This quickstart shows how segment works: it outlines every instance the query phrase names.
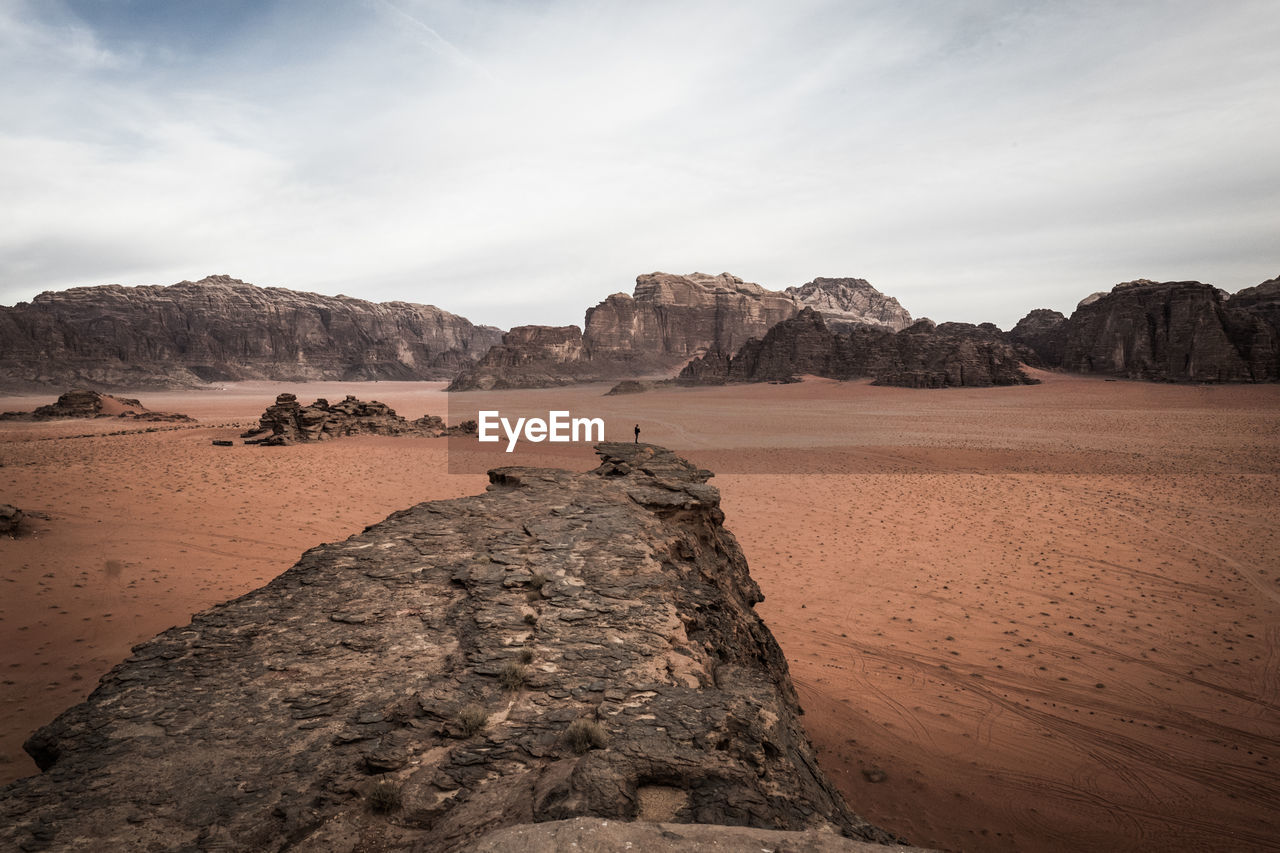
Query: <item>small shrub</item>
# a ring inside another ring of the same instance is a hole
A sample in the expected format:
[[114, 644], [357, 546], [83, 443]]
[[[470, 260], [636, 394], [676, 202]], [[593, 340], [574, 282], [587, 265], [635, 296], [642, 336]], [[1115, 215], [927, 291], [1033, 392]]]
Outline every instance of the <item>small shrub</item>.
[[402, 806], [402, 798], [400, 787], [395, 783], [384, 780], [375, 785], [366, 797], [370, 808], [374, 813], [385, 814], [399, 810]]
[[486, 726], [488, 719], [488, 713], [481, 707], [477, 705], [469, 705], [462, 708], [457, 715], [457, 721], [465, 737], [471, 737], [480, 731]]
[[567, 737], [570, 745], [576, 753], [581, 754], [593, 748], [603, 748], [608, 740], [604, 729], [599, 723], [581, 717], [571, 723], [567, 731]]
[[529, 612], [524, 615], [523, 620], [526, 624], [531, 625], [536, 625], [538, 618], [535, 613]]
[[510, 661], [504, 665], [499, 674], [499, 680], [503, 687], [510, 691], [518, 691], [525, 681], [526, 675], [524, 666], [514, 661]]
[[532, 649], [525, 648], [521, 650], [519, 657], [520, 662], [524, 664], [528, 664], [532, 662], [534, 658], [534, 654]]
[[532, 571], [529, 585], [532, 589], [540, 591], [550, 579], [547, 576], [537, 571]]

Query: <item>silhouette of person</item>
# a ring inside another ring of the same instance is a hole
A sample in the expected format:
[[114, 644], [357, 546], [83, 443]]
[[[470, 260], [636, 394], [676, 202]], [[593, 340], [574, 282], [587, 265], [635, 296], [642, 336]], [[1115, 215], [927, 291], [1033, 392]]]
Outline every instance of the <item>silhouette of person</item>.
[[638, 444], [638, 441], [640, 433], [640, 428], [637, 423], [634, 428], [635, 439], [635, 443]]

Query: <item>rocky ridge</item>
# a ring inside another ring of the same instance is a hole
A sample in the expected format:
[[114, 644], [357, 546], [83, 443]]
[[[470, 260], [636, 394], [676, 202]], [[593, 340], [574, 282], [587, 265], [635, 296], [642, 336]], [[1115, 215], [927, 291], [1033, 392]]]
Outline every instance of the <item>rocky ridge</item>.
[[296, 442], [319, 441], [346, 436], [365, 434], [390, 436], [415, 435], [434, 437], [475, 432], [475, 421], [469, 421], [451, 428], [438, 416], [426, 415], [410, 422], [385, 404], [377, 401], [361, 401], [349, 394], [343, 401], [332, 405], [323, 397], [307, 406], [302, 406], [293, 393], [281, 393], [260, 418], [258, 426], [240, 435], [249, 443], [273, 446], [289, 445]]
[[877, 384], [929, 388], [1026, 384], [1036, 384], [1020, 368], [1024, 355], [1005, 342], [996, 326], [953, 323], [937, 325], [925, 318], [896, 333], [864, 326], [842, 331], [829, 329], [821, 314], [806, 308], [793, 318], [774, 326], [762, 339], [749, 341], [732, 356], [716, 351], [690, 363], [676, 380], [682, 384], [700, 385], [733, 382], [785, 381], [802, 373], [837, 379], [874, 377]]
[[1162, 381], [1228, 382], [1256, 382], [1280, 380], [1280, 284], [1274, 280], [1243, 290], [1233, 296], [1202, 282], [1158, 282], [1142, 279], [1116, 285], [1111, 291], [1085, 298], [1069, 318], [1041, 309], [1032, 312], [1009, 333], [1009, 339], [1033, 348], [1045, 366], [1061, 367], [1069, 371]]
[[400, 302], [374, 303], [343, 296], [333, 297], [278, 288], [262, 288], [222, 275], [165, 286], [121, 286], [81, 287], [39, 294], [29, 303], [0, 308], [0, 385], [15, 388], [79, 385], [100, 388], [197, 387], [212, 382], [254, 379], [293, 381], [449, 378], [499, 341], [501, 332], [431, 306]]
[[711, 352], [735, 352], [745, 341], [763, 336], [769, 329], [809, 306], [843, 327], [867, 325], [898, 330], [910, 323], [910, 316], [892, 297], [886, 297], [864, 280], [820, 278], [782, 292], [772, 291], [728, 273], [676, 275], [659, 272], [638, 276], [633, 295], [615, 293], [586, 312], [584, 327], [520, 327], [511, 331], [475, 365], [463, 371], [448, 388], [454, 391], [544, 387], [580, 382], [671, 375], [695, 357]]
[[85, 389], [72, 389], [60, 395], [54, 403], [38, 407], [32, 412], [14, 411], [0, 413], [0, 420], [39, 421], [114, 417], [147, 422], [183, 422], [194, 423], [196, 419], [184, 414], [149, 411], [137, 399], [118, 397]]
[[741, 826], [793, 831], [824, 829], [856, 840], [896, 841], [852, 813], [820, 770], [797, 718], [799, 711], [782, 652], [752, 607], [762, 598], [703, 471], [652, 445], [602, 444], [600, 467], [588, 473], [522, 468], [495, 469], [486, 495], [416, 505], [342, 542], [317, 547], [265, 587], [209, 610], [147, 642], [104, 677], [92, 695], [31, 736], [25, 746], [43, 772], [0, 789], [0, 846], [24, 850], [353, 850], [463, 850], [501, 827], [585, 817]]

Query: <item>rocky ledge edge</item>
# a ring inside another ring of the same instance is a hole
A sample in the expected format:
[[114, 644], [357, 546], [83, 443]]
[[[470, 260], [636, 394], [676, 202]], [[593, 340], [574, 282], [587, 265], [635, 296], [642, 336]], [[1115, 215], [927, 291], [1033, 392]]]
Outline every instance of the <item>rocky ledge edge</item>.
[[752, 607], [763, 598], [724, 519], [710, 475], [663, 448], [644, 444], [600, 444], [601, 466], [587, 473], [515, 467], [494, 469], [486, 494], [412, 506], [348, 539], [309, 550], [294, 566], [258, 590], [212, 608], [134, 648], [86, 700], [35, 733], [24, 746], [44, 772], [0, 788], [0, 848], [27, 850], [471, 850], [488, 835], [493, 850], [554, 848], [559, 832], [588, 832], [589, 824], [548, 826], [557, 821], [623, 822], [636, 839], [662, 838], [672, 850], [697, 840], [670, 825], [720, 825], [849, 842], [904, 843], [853, 813], [820, 769], [799, 721], [800, 711], [783, 654]]

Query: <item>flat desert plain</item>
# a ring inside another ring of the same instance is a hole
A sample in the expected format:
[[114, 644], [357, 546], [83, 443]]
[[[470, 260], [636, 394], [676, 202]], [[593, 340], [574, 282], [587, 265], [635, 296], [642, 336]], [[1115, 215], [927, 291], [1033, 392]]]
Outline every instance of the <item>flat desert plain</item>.
[[[283, 390], [311, 397], [379, 399], [409, 417], [447, 413], [451, 423], [483, 409], [535, 412], [557, 409], [606, 418], [609, 440], [630, 440], [632, 429], [716, 472], [728, 526], [738, 537], [767, 599], [758, 609], [785, 650], [822, 763], [857, 812], [923, 846], [969, 851], [1280, 850], [1280, 386], [1171, 386], [1041, 374], [1036, 387], [919, 391], [813, 379], [798, 384], [676, 389], [604, 398], [607, 386], [444, 395], [440, 383], [243, 383], [219, 391], [131, 393], [151, 409], [186, 412], [203, 422], [192, 429], [108, 421], [0, 424], [0, 500], [41, 513], [28, 536], [0, 543], [0, 777], [11, 779], [35, 771], [19, 745], [28, 733], [85, 695], [130, 646], [214, 603], [249, 591], [290, 566], [306, 548], [347, 536], [412, 503], [479, 492], [485, 466], [510, 463], [592, 468], [594, 457], [584, 445], [526, 445], [510, 455], [463, 440], [363, 437], [284, 448], [213, 447], [210, 439], [235, 437]], [[53, 397], [0, 398], [0, 409], [29, 409]]]

